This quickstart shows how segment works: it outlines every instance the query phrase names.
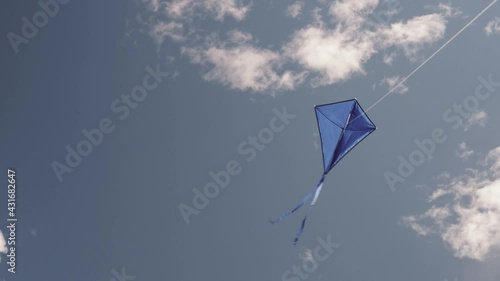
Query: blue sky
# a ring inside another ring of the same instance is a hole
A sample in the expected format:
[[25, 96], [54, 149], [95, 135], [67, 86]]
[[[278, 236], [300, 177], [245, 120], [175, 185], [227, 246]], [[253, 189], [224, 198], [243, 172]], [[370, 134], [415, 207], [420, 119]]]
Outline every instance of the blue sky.
[[[317, 0], [313, 1], [180, 0], [94, 1], [43, 0], [9, 2], [2, 11], [1, 76], [1, 143], [3, 192], [1, 196], [0, 280], [201, 280], [499, 280], [500, 240], [500, 136], [499, 131], [500, 73], [498, 69], [500, 36], [500, 5], [494, 1]], [[291, 208], [313, 187], [322, 172], [321, 148], [313, 106], [356, 98], [379, 128], [355, 148], [329, 174], [297, 248], [291, 242], [303, 215], [302, 211], [276, 226], [267, 222]], [[15, 169], [17, 183], [16, 274], [8, 273], [7, 254], [7, 168]]]

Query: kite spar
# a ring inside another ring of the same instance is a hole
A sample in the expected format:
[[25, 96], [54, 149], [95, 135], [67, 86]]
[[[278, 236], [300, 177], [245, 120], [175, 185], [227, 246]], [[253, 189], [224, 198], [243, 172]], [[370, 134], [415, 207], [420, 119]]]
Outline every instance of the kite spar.
[[297, 211], [313, 197], [302, 223], [295, 236], [294, 245], [296, 244], [302, 234], [306, 223], [307, 215], [316, 202], [322, 189], [325, 177], [336, 164], [350, 151], [360, 142], [377, 128], [371, 121], [355, 99], [340, 102], [315, 106], [315, 110], [318, 127], [320, 134], [324, 168], [321, 178], [314, 188], [308, 193], [296, 207], [275, 220], [269, 221], [273, 224], [279, 223], [289, 216]]

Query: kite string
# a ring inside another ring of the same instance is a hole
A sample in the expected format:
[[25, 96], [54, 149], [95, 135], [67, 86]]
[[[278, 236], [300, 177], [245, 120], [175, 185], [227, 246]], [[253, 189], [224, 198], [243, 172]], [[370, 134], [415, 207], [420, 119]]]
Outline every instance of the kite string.
[[409, 74], [401, 80], [398, 84], [393, 87], [385, 94], [375, 102], [368, 108], [367, 108], [363, 114], [356, 117], [353, 122], [360, 117], [364, 115], [376, 106], [403, 84], [433, 58], [439, 53], [457, 37], [486, 12], [499, 0], [494, 0], [485, 8], [471, 20], [461, 29], [456, 33], [446, 42], [437, 50]]
[[395, 86], [391, 89], [383, 96], [368, 108], [365, 112], [369, 111], [388, 96], [392, 93], [412, 76], [418, 71], [434, 57], [446, 47], [450, 43], [457, 37], [473, 23], [487, 11], [499, 0], [494, 0], [477, 15], [462, 28], [436, 51], [422, 63], [408, 75], [403, 79]]

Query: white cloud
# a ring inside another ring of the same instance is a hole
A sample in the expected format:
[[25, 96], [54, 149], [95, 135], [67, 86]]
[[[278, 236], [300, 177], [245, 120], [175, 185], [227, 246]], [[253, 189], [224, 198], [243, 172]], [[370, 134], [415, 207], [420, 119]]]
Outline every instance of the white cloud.
[[151, 11], [157, 12], [160, 8], [163, 2], [160, 0], [143, 0]]
[[179, 71], [177, 70], [175, 70], [171, 77], [172, 80], [176, 80], [180, 75]]
[[334, 16], [334, 20], [338, 22], [344, 28], [357, 28], [367, 20], [367, 15], [371, 14], [380, 2], [377, 0], [336, 0], [330, 7], [330, 13]]
[[139, 14], [137, 18], [138, 22], [146, 27], [148, 33], [160, 46], [167, 37], [174, 41], [179, 42], [186, 39], [185, 30], [188, 30], [190, 34], [193, 28], [192, 23], [195, 18], [203, 19], [208, 17], [220, 22], [224, 21], [226, 17], [230, 17], [238, 21], [242, 21], [250, 10], [251, 4], [244, 4], [239, 0], [205, 0], [201, 1], [195, 0], [175, 0], [171, 1], [159, 0], [143, 0], [146, 4], [148, 13]]
[[421, 48], [437, 41], [442, 38], [445, 32], [447, 22], [445, 18], [442, 14], [436, 13], [415, 17], [405, 22], [399, 22], [391, 24], [389, 27], [383, 27], [379, 30], [380, 42], [384, 48], [394, 46], [402, 49], [404, 53], [408, 58], [413, 59]]
[[404, 217], [403, 222], [419, 234], [425, 236], [432, 234], [438, 234], [453, 252], [456, 257], [483, 260], [500, 256], [500, 146], [488, 153], [486, 160], [490, 167], [482, 170], [468, 169], [464, 175], [450, 179], [449, 183], [438, 188], [430, 198], [432, 204], [439, 198], [444, 200], [443, 204], [433, 206], [423, 214], [419, 215]]
[[[380, 85], [386, 85], [388, 86], [388, 90], [391, 90], [396, 93], [403, 94], [407, 92], [408, 92], [409, 88], [403, 83], [401, 83], [403, 79], [399, 76], [394, 76], [392, 77], [385, 77], [380, 83]], [[391, 89], [396, 88], [393, 90]]]
[[384, 53], [383, 62], [388, 65], [392, 65], [393, 62], [396, 56], [396, 53], [395, 52], [391, 52], [393, 53], [385, 54]]
[[169, 37], [173, 40], [176, 41], [180, 41], [184, 40], [183, 29], [183, 25], [182, 23], [172, 22], [167, 23], [163, 22], [160, 22], [153, 26], [153, 27], [150, 31], [150, 36], [158, 43], [156, 44], [160, 44], [166, 39], [164, 38]]
[[462, 11], [458, 8], [452, 7], [450, 3], [439, 3], [437, 6], [431, 5], [425, 7], [441, 13], [446, 17], [456, 17], [460, 15], [462, 15]]
[[[364, 65], [374, 54], [392, 47], [403, 51], [408, 58], [413, 59], [422, 48], [439, 40], [444, 36], [447, 21], [444, 15], [438, 13], [415, 17], [405, 22], [398, 22], [390, 25], [378, 24], [373, 30], [368, 27], [369, 16], [378, 5], [378, 0], [346, 0], [334, 2], [330, 7], [330, 12], [336, 24], [335, 28], [329, 28], [322, 20], [320, 16], [316, 16], [316, 23], [296, 31], [289, 42], [284, 46], [285, 54], [304, 69], [318, 75], [312, 76], [311, 85], [316, 86], [327, 85], [344, 81], [349, 79], [355, 74], [365, 74]], [[384, 62], [391, 65], [396, 55], [392, 52], [384, 57]], [[407, 91], [403, 84], [401, 91]]]
[[253, 36], [249, 33], [244, 32], [237, 30], [233, 30], [229, 32], [228, 33], [229, 41], [236, 44], [241, 44], [249, 42], [253, 39]]
[[437, 177], [436, 175], [436, 179], [441, 180], [449, 180], [451, 177], [452, 176], [448, 173], [450, 172], [445, 171], [441, 172]]
[[322, 9], [318, 7], [315, 7], [311, 12], [312, 24], [317, 25], [323, 25], [323, 18], [321, 14]]
[[244, 4], [239, 0], [205, 0], [201, 1], [197, 0], [174, 0], [166, 4], [165, 12], [172, 18], [182, 20], [189, 20], [199, 9], [203, 13], [207, 13], [215, 19], [222, 22], [226, 16], [230, 16], [236, 20], [240, 21], [244, 19], [250, 10], [250, 4]]
[[494, 34], [500, 35], [500, 18], [498, 17], [494, 17], [496, 18], [487, 23], [486, 27], [484, 29], [488, 37]]
[[485, 127], [488, 119], [488, 116], [486, 112], [484, 111], [476, 111], [478, 112], [471, 113], [471, 115], [464, 125], [464, 131], [467, 131], [474, 126], [476, 126]]
[[291, 5], [288, 6], [286, 12], [287, 16], [294, 18], [295, 18], [300, 15], [301, 15], [303, 7], [304, 7], [304, 2], [302, 1], [297, 1]]
[[458, 145], [456, 152], [457, 157], [465, 161], [468, 160], [469, 157], [474, 154], [474, 151], [468, 147], [466, 143], [464, 142], [463, 142]]
[[370, 39], [353, 32], [344, 32], [337, 29], [331, 30], [318, 26], [310, 26], [296, 32], [291, 41], [285, 47], [285, 54], [301, 65], [304, 69], [315, 72], [320, 74], [312, 82], [314, 86], [327, 85], [346, 80], [354, 73], [359, 73], [364, 74], [363, 64], [368, 60], [375, 51], [373, 43]]
[[[256, 46], [257, 39], [251, 34], [238, 31], [229, 32], [227, 42], [199, 43], [207, 35], [203, 28], [197, 30], [193, 37], [193, 19], [211, 17], [221, 22], [228, 16], [239, 21], [244, 19], [250, 10], [251, 2], [235, 0], [174, 0], [169, 2], [149, 0], [149, 10], [158, 16], [148, 22], [161, 22], [155, 25], [149, 24], [150, 34], [160, 46], [166, 37], [180, 43], [182, 52], [188, 55], [193, 63], [201, 65], [209, 69], [203, 73], [204, 79], [221, 83], [233, 89], [258, 91], [294, 89], [306, 79], [313, 87], [329, 85], [345, 81], [356, 75], [366, 75], [364, 65], [376, 54], [382, 51], [386, 54], [382, 60], [387, 64], [391, 65], [400, 51], [411, 60], [415, 60], [422, 48], [438, 41], [444, 36], [447, 22], [446, 18], [453, 15], [455, 10], [449, 5], [440, 6], [435, 13], [416, 17], [390, 24], [375, 20], [373, 14], [380, 2], [379, 0], [337, 0], [329, 4], [328, 13], [319, 8], [313, 9], [312, 23], [295, 31], [288, 42], [284, 42], [281, 46], [264, 48]], [[288, 16], [295, 17], [302, 13], [304, 1], [298, 0], [287, 8]], [[401, 92], [407, 92], [406, 86], [401, 85]], [[329, 22], [323, 21], [323, 16], [330, 17]], [[395, 7], [391, 6], [390, 11], [397, 12]]]
[[252, 38], [244, 33], [238, 32], [234, 32], [229, 35], [231, 42], [218, 42], [218, 38], [206, 44], [208, 45], [203, 48], [183, 48], [182, 53], [188, 55], [193, 63], [207, 66], [210, 68], [202, 77], [209, 81], [217, 81], [233, 89], [244, 90], [252, 90], [257, 92], [261, 92], [270, 88], [277, 89], [292, 89], [303, 81], [306, 73], [294, 73], [290, 71], [285, 71], [279, 75], [276, 69], [280, 67], [281, 56], [277, 53], [266, 49], [254, 47], [246, 42]]
[[490, 169], [495, 177], [500, 177], [500, 147], [497, 147], [497, 148], [489, 152], [486, 158], [486, 161], [490, 163], [491, 163], [491, 165]]
[[380, 6], [382, 6], [381, 8], [377, 7], [377, 11], [370, 15], [371, 18], [375, 20], [375, 24], [388, 24], [394, 16], [400, 13], [403, 9], [400, 1], [398, 0], [382, 0]]
[[7, 252], [6, 241], [4, 237], [3, 233], [0, 229], [0, 253], [6, 254]]
[[307, 248], [303, 248], [299, 253], [299, 257], [302, 261], [303, 263], [310, 262], [314, 261], [313, 252], [311, 249]]

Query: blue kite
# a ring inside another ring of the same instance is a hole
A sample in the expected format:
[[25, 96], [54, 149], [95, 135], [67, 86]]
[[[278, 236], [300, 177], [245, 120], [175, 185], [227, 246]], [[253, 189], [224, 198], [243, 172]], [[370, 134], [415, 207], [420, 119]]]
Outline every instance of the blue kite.
[[320, 134], [324, 168], [324, 171], [318, 183], [302, 200], [296, 207], [270, 223], [274, 224], [278, 223], [301, 208], [312, 196], [313, 198], [294, 240], [295, 246], [303, 232], [308, 214], [310, 210], [315, 204], [321, 191], [325, 177], [334, 166], [350, 151], [360, 142], [370, 134], [377, 128], [368, 117], [359, 104], [356, 99], [352, 99], [335, 103], [321, 105], [315, 106], [316, 117]]

